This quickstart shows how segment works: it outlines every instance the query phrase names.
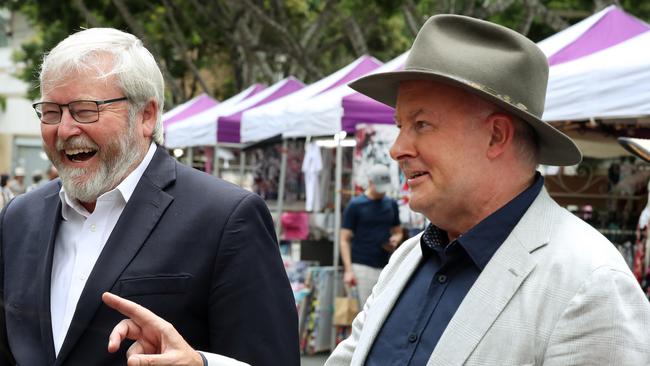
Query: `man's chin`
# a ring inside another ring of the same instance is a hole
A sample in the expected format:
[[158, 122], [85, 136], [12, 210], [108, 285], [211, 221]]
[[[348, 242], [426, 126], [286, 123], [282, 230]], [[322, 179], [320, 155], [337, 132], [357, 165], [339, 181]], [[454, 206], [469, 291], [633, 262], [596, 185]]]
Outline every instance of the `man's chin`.
[[64, 183], [65, 191], [68, 196], [72, 199], [76, 200], [83, 203], [88, 203], [95, 202], [100, 195], [104, 193], [103, 190], [90, 190], [88, 186], [79, 186], [67, 184]]
[[95, 202], [100, 195], [108, 191], [106, 188], [108, 184], [106, 177], [98, 177], [98, 173], [78, 172], [74, 172], [66, 171], [64, 174], [60, 175], [65, 190], [68, 196], [82, 202]]

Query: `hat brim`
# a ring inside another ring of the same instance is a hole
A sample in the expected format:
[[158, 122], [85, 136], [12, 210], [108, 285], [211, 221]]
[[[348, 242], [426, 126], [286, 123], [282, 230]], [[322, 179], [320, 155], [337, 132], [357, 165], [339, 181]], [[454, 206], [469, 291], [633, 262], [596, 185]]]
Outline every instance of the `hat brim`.
[[369, 97], [394, 108], [396, 104], [399, 82], [410, 80], [426, 80], [442, 82], [447, 84], [473, 93], [495, 104], [527, 122], [534, 129], [538, 136], [540, 164], [566, 166], [578, 164], [582, 159], [582, 154], [576, 145], [569, 137], [534, 115], [513, 105], [501, 98], [464, 80], [428, 71], [416, 70], [398, 71], [372, 74], [360, 78], [348, 84], [351, 88]]
[[647, 162], [650, 163], [650, 140], [648, 139], [631, 138], [625, 137], [619, 137], [618, 140], [619, 144], [629, 152]]

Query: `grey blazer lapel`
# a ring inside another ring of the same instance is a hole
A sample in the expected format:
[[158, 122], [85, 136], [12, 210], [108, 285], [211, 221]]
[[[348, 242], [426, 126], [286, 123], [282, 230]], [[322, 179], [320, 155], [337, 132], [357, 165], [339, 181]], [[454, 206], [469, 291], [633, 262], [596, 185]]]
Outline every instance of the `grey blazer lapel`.
[[506, 240], [497, 251], [466, 296], [441, 337], [427, 365], [432, 366], [444, 365], [448, 366], [463, 365], [523, 282], [536, 265], [530, 253], [549, 242], [552, 223], [555, 219], [550, 205], [555, 205], [544, 188]]
[[371, 311], [368, 312], [364, 321], [361, 339], [354, 354], [354, 358], [351, 364], [363, 364], [377, 335], [409, 280], [422, 258], [422, 253], [420, 249], [420, 236], [412, 239], [412, 243], [405, 243], [404, 246], [411, 245], [401, 262], [386, 268], [382, 276], [391, 279], [386, 281], [386, 288], [382, 288], [377, 294], [373, 293], [373, 302], [370, 306]]
[[40, 232], [38, 242], [43, 244], [43, 254], [41, 257], [41, 262], [35, 267], [40, 269], [37, 275], [39, 287], [40, 285], [38, 304], [41, 332], [41, 337], [46, 357], [52, 365], [55, 359], [55, 352], [52, 331], [50, 297], [52, 262], [56, 235], [62, 219], [61, 214], [61, 204], [58, 191], [57, 191], [45, 197], [38, 211], [42, 213], [42, 218], [43, 228]]
[[132, 259], [137, 253], [155, 227], [165, 210], [174, 199], [162, 189], [175, 180], [175, 162], [159, 147], [121, 215], [106, 243], [90, 275], [82, 292], [69, 329], [56, 361], [56, 365], [61, 365], [88, 326], [101, 304], [101, 294], [111, 289]]

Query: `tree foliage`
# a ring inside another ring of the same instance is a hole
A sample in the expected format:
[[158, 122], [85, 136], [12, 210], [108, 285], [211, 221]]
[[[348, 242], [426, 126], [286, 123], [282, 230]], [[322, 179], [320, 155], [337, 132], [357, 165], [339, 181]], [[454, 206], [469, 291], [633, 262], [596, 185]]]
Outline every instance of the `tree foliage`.
[[[220, 100], [256, 82], [271, 83], [291, 74], [306, 82], [313, 82], [366, 53], [386, 61], [405, 51], [419, 28], [429, 16], [440, 13], [462, 14], [493, 21], [517, 30], [538, 41], [613, 3], [645, 20], [650, 19], [650, 2], [643, 0], [406, 0], [171, 0], [0, 0], [0, 5], [25, 13], [38, 30], [38, 36], [31, 42], [24, 44], [19, 57], [25, 64], [21, 77], [36, 86], [38, 67], [44, 53], [72, 32], [89, 27], [113, 27], [130, 32], [141, 38], [159, 62], [167, 83], [168, 105], [179, 104], [202, 91]], [[32, 99], [37, 97], [38, 89], [32, 87]]]

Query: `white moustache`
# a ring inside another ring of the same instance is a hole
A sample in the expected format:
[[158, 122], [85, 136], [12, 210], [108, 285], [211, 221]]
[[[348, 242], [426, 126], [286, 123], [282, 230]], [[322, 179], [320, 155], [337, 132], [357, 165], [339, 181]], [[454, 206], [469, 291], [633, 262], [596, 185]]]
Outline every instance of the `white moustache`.
[[64, 150], [82, 149], [99, 150], [98, 145], [93, 142], [93, 141], [86, 137], [80, 136], [76, 136], [64, 141], [57, 138], [55, 146], [57, 150], [61, 151]]

